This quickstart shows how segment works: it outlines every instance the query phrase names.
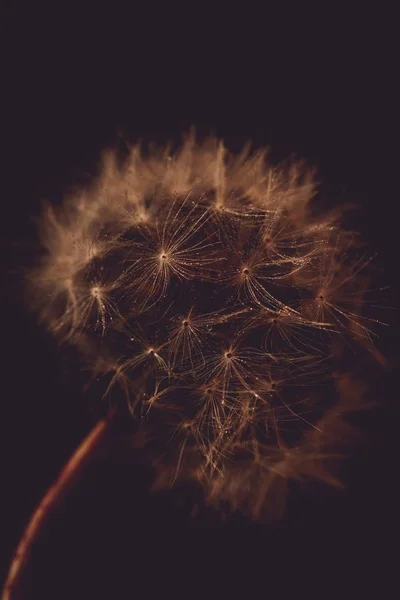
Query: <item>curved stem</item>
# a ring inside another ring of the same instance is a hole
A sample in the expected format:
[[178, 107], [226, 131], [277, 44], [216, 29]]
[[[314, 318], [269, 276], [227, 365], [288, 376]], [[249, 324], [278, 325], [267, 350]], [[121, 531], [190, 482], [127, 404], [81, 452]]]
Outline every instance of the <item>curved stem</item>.
[[112, 415], [109, 417], [98, 422], [79, 446], [62, 470], [54, 484], [48, 490], [35, 510], [20, 540], [12, 560], [2, 595], [1, 600], [11, 600], [16, 597], [20, 580], [24, 565], [28, 558], [30, 551], [47, 516], [68, 487], [72, 479], [79, 471], [93, 451], [99, 444], [103, 438]]

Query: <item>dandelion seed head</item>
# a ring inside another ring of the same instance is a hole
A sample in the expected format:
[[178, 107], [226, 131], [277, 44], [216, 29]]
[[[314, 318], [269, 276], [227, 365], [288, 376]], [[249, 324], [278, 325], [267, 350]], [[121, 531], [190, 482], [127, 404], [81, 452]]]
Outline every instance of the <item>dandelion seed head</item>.
[[366, 348], [371, 357], [373, 326], [364, 316], [368, 258], [356, 256], [356, 236], [342, 230], [337, 211], [317, 216], [310, 206], [317, 189], [313, 171], [297, 163], [285, 167], [270, 164], [266, 150], [250, 152], [250, 145], [237, 155], [231, 154], [221, 141], [211, 138], [199, 143], [190, 133], [179, 150], [153, 148], [146, 153], [133, 145], [120, 166], [113, 151], [105, 152], [100, 172], [89, 188], [65, 200], [62, 210], [46, 207], [41, 225], [43, 260], [31, 274], [32, 304], [60, 342], [75, 344], [96, 375], [108, 378], [106, 395], [117, 399], [119, 389], [134, 419], [139, 419], [148, 434], [147, 451], [153, 459], [158, 487], [193, 479], [203, 484], [205, 500], [217, 505], [227, 503], [258, 518], [268, 512], [270, 495], [286, 495], [287, 479], [309, 476], [329, 481], [322, 452], [339, 442], [347, 406], [343, 399], [342, 370], [348, 348]]

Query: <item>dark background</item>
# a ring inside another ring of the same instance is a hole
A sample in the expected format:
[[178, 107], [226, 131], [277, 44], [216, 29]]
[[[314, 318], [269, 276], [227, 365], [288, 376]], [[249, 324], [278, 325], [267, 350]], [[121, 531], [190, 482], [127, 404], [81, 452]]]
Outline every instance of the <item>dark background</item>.
[[[181, 134], [194, 124], [199, 135], [216, 134], [235, 152], [249, 139], [272, 150], [272, 159], [278, 161], [294, 154], [317, 166], [329, 202], [355, 201], [361, 205], [359, 224], [372, 252], [377, 252], [385, 279], [391, 288], [387, 302], [398, 306], [399, 219], [397, 174], [398, 138], [395, 91], [395, 37], [391, 14], [327, 10], [297, 14], [290, 5], [281, 4], [281, 14], [221, 11], [221, 15], [188, 5], [188, 13], [151, 6], [145, 15], [135, 7], [125, 14], [74, 13], [65, 7], [56, 13], [21, 10], [9, 19], [5, 53], [4, 169], [2, 238], [5, 242], [1, 319], [2, 363], [2, 507], [0, 581], [5, 575], [12, 552], [36, 504], [96, 420], [92, 397], [81, 394], [83, 377], [73, 357], [61, 352], [25, 309], [20, 270], [33, 260], [36, 238], [32, 217], [38, 214], [43, 198], [58, 202], [66, 185], [89, 178], [104, 146], [113, 142], [120, 131], [133, 140], [180, 143]], [[128, 598], [152, 593], [161, 584], [166, 595], [181, 590], [188, 592], [202, 583], [210, 593], [214, 575], [231, 585], [236, 572], [253, 581], [255, 574], [269, 580], [275, 571], [272, 560], [284, 568], [304, 559], [307, 573], [315, 571], [317, 557], [337, 571], [363, 563], [364, 575], [389, 562], [398, 539], [397, 362], [398, 328], [390, 311], [391, 326], [382, 331], [380, 343], [395, 364], [377, 385], [385, 405], [361, 419], [368, 437], [346, 466], [347, 490], [341, 493], [319, 489], [299, 495], [282, 523], [266, 529], [237, 516], [223, 523], [212, 511], [203, 510], [193, 519], [189, 513], [190, 500], [181, 507], [172, 494], [148, 494], [148, 472], [112, 440], [105, 446], [48, 523], [33, 552], [22, 598]]]

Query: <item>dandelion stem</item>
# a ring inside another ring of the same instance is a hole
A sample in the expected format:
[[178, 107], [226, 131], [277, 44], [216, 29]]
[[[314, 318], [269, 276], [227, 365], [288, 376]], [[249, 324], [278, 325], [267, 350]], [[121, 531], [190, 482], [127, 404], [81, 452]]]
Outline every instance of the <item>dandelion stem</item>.
[[103, 439], [108, 427], [109, 422], [114, 413], [111, 413], [109, 417], [98, 422], [79, 446], [60, 473], [56, 481], [51, 486], [43, 497], [33, 514], [20, 540], [13, 557], [3, 591], [1, 600], [11, 600], [17, 597], [18, 589], [23, 569], [28, 559], [32, 547], [47, 517], [68, 488], [70, 483]]

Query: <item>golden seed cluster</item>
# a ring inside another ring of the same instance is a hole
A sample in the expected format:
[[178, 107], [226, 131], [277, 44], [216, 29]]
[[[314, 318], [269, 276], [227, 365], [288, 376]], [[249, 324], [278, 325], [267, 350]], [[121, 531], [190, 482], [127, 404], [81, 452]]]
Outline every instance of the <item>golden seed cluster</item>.
[[154, 457], [158, 485], [170, 485], [179, 479], [194, 478], [203, 485], [208, 501], [242, 508], [257, 517], [264, 511], [269, 495], [281, 494], [289, 478], [305, 474], [333, 482], [325, 462], [335, 430], [337, 438], [346, 428], [343, 415], [347, 407], [337, 381], [344, 382], [343, 359], [347, 348], [370, 345], [371, 321], [363, 315], [367, 259], [358, 257], [354, 235], [342, 230], [337, 212], [315, 216], [310, 205], [317, 189], [312, 173], [297, 163], [284, 168], [270, 165], [264, 151], [252, 153], [247, 146], [239, 156], [230, 155], [222, 143], [212, 138], [200, 144], [190, 135], [174, 154], [169, 147], [144, 154], [135, 146], [121, 163], [114, 151], [105, 154], [100, 174], [91, 186], [67, 198], [59, 211], [48, 205], [42, 219], [42, 240], [46, 253], [40, 265], [31, 274], [33, 302], [42, 318], [60, 341], [76, 344], [89, 361], [96, 376], [107, 376], [107, 395], [115, 400], [122, 389], [129, 409], [146, 434], [148, 452]]

